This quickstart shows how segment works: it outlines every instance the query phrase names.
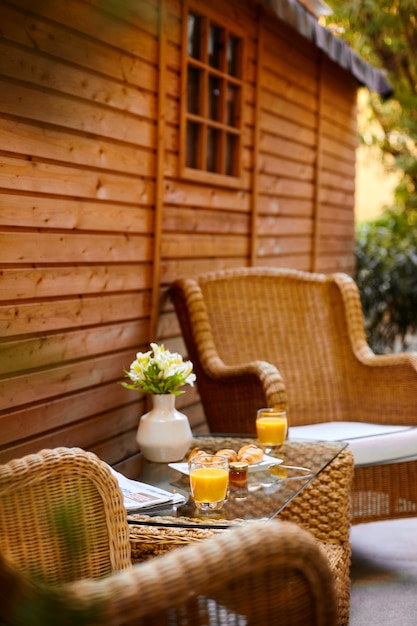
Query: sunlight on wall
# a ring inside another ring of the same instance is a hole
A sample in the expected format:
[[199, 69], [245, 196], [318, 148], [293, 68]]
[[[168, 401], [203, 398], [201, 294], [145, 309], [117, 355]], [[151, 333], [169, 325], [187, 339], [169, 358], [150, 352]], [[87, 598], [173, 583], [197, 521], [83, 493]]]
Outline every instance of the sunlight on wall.
[[357, 151], [356, 172], [355, 218], [358, 221], [365, 221], [377, 217], [382, 211], [385, 205], [392, 205], [394, 200], [393, 192], [396, 185], [397, 177], [386, 172], [380, 161], [380, 157], [371, 148], [364, 146], [360, 146]]

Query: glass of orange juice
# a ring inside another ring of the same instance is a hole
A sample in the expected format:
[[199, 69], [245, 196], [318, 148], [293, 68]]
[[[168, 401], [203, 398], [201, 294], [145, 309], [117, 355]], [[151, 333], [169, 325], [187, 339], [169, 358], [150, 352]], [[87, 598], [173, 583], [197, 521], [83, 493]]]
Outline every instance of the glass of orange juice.
[[201, 511], [216, 511], [220, 510], [227, 498], [228, 482], [229, 471], [227, 458], [217, 455], [204, 455], [191, 459], [189, 466], [189, 472], [191, 492], [197, 509]]
[[276, 452], [282, 445], [286, 439], [288, 428], [287, 415], [286, 410], [270, 408], [262, 408], [257, 411], [256, 424], [257, 435], [259, 443], [264, 449], [267, 454]]

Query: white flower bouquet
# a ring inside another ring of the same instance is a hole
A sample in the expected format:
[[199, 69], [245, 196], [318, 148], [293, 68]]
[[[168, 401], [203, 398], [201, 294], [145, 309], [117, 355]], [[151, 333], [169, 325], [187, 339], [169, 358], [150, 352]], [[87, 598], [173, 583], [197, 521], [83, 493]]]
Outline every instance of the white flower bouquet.
[[193, 386], [196, 379], [191, 361], [184, 361], [180, 354], [171, 352], [162, 345], [151, 343], [151, 350], [145, 353], [137, 353], [136, 358], [132, 363], [129, 370], [124, 372], [126, 376], [131, 382], [122, 381], [121, 383], [125, 388], [155, 394], [170, 394], [179, 395], [185, 392], [179, 388], [186, 384]]

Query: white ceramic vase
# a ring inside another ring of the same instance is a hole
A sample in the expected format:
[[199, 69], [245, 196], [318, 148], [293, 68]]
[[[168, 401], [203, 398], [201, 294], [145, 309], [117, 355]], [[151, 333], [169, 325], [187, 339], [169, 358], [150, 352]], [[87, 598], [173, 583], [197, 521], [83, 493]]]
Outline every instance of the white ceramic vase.
[[153, 409], [140, 418], [136, 439], [143, 456], [149, 461], [165, 463], [181, 461], [189, 448], [192, 438], [192, 433], [187, 416], [175, 409], [175, 394], [156, 394], [152, 396], [153, 402]]

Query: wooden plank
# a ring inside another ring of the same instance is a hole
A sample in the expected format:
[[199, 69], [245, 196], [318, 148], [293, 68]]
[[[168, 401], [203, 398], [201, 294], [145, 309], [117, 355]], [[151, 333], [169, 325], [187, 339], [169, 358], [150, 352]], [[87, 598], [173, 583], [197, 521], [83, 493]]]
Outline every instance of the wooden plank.
[[265, 266], [274, 267], [280, 267], [291, 268], [306, 271], [310, 271], [311, 253], [308, 251], [300, 254], [283, 254], [265, 257], [261, 257], [257, 259], [255, 265], [259, 267]]
[[324, 153], [322, 158], [322, 162], [323, 170], [330, 172], [335, 172], [344, 176], [348, 178], [355, 179], [356, 169], [356, 163], [354, 159], [354, 155], [348, 160], [344, 160], [336, 159], [335, 156], [329, 153]]
[[259, 215], [277, 215], [298, 217], [311, 217], [313, 213], [312, 204], [311, 200], [283, 197], [259, 194]]
[[[64, 26], [75, 30], [91, 38], [92, 36], [108, 46], [130, 52], [131, 55], [140, 56], [145, 53], [141, 39], [146, 31], [156, 36], [156, 17], [149, 19], [147, 10], [144, 14], [144, 18], [139, 27], [124, 20], [115, 20], [111, 14], [105, 12], [99, 7], [88, 7], [87, 1], [79, 0], [71, 0], [70, 11], [66, 3], [37, 3], [36, 12], [50, 20], [56, 21]], [[21, 7], [30, 12], [34, 9], [32, 0], [13, 0], [13, 4]], [[138, 11], [148, 3], [135, 2]]]
[[166, 286], [170, 284], [179, 277], [189, 277], [197, 275], [201, 273], [230, 268], [248, 266], [248, 257], [244, 255], [233, 258], [216, 258], [174, 259], [170, 260], [166, 259], [162, 259], [161, 270], [161, 284]]
[[144, 404], [139, 402], [134, 404], [119, 407], [115, 410], [73, 423], [65, 424], [58, 430], [41, 432], [37, 435], [29, 439], [17, 439], [9, 446], [0, 446], [0, 462], [4, 463], [13, 458], [18, 458], [30, 453], [35, 453], [44, 448], [54, 448], [60, 446], [72, 447], [77, 446], [89, 450], [94, 451], [100, 448], [109, 450], [112, 446], [116, 451], [118, 438], [122, 438], [124, 442], [126, 455], [134, 454], [138, 449], [135, 437], [139, 415], [144, 413]]
[[50, 300], [18, 303], [14, 305], [0, 305], [0, 320], [1, 336], [5, 337], [40, 332], [44, 333], [66, 329], [72, 329], [90, 325], [115, 322], [119, 320], [131, 320], [150, 314], [149, 292], [141, 292], [137, 293], [78, 298], [52, 301]]
[[67, 330], [63, 332], [58, 332], [48, 335], [29, 337], [24, 336], [14, 340], [4, 340], [0, 342], [0, 376], [12, 376], [16, 373], [37, 368], [48, 368], [78, 359], [88, 359], [99, 354], [120, 350], [130, 349], [133, 354], [146, 348], [149, 334], [149, 320], [145, 318], [131, 321], [118, 321], [112, 324], [102, 324], [101, 326]]
[[293, 77], [299, 77], [301, 83], [310, 77], [311, 83], [316, 75], [316, 65], [318, 53], [318, 49], [310, 42], [299, 34], [287, 24], [275, 19], [271, 20], [267, 17], [264, 22], [267, 26], [264, 35], [266, 52], [273, 58], [268, 64], [273, 67], [276, 63], [276, 58], [284, 59], [291, 66], [287, 72], [288, 76]]
[[312, 199], [314, 191], [313, 186], [313, 182], [300, 181], [282, 178], [278, 176], [273, 176], [265, 174], [261, 174], [259, 177], [260, 184], [259, 185], [260, 192], [264, 194], [271, 194], [275, 196], [285, 196], [303, 199]]
[[340, 173], [330, 172], [322, 170], [321, 178], [323, 187], [333, 187], [337, 189], [342, 189], [351, 192], [352, 196], [354, 195], [356, 186], [354, 177], [347, 177]]
[[[348, 241], [354, 242], [354, 234], [355, 236], [354, 227], [354, 220], [348, 221], [328, 221], [323, 220], [321, 224], [321, 237], [324, 239], [330, 237], [341, 238], [345, 238], [350, 240]], [[352, 251], [354, 244], [352, 244]]]
[[[18, 3], [27, 11], [1, 3], [0, 12], [3, 38], [14, 42], [88, 69], [143, 88], [156, 91], [156, 77], [153, 71], [151, 81], [147, 80], [147, 73], [156, 63], [156, 38], [143, 30], [136, 31], [135, 50], [121, 48], [119, 38], [117, 54], [114, 47], [98, 40], [99, 32], [98, 28], [92, 24], [91, 18], [82, 3], [71, 1], [71, 10], [68, 10], [66, 3], [46, 4], [37, 3], [36, 11], [39, 15], [32, 13], [34, 3], [29, 0]], [[77, 7], [80, 11], [78, 20], [76, 13]], [[87, 25], [87, 32], [82, 33]], [[47, 19], [41, 17], [42, 12]], [[116, 31], [113, 24], [111, 30]]]
[[[286, 155], [295, 161], [297, 161], [312, 165], [315, 161], [315, 151], [313, 146], [307, 146], [303, 144], [295, 142], [292, 138], [285, 138], [265, 132], [261, 132], [260, 141], [260, 152], [264, 153], [282, 155]], [[263, 156], [261, 153], [260, 158]]]
[[6, 155], [6, 147], [10, 148], [10, 154], [20, 154], [24, 159], [28, 154], [33, 159], [44, 161], [59, 161], [65, 163], [137, 176], [150, 177], [154, 174], [155, 164], [154, 152], [147, 149], [113, 140], [96, 137], [83, 136], [73, 132], [67, 132], [63, 129], [59, 130], [35, 123], [18, 120], [2, 119], [0, 127], [0, 143]]
[[265, 237], [259, 237], [257, 241], [257, 258], [289, 254], [293, 255], [296, 253], [305, 254], [306, 251], [311, 252], [312, 242], [312, 238], [309, 236], [287, 236]]
[[116, 140], [151, 148], [155, 146], [155, 132], [153, 120], [142, 118], [124, 111], [118, 111], [109, 107], [101, 107], [98, 115], [98, 106], [93, 102], [71, 98], [66, 95], [22, 84], [6, 82], [4, 80], [0, 90], [0, 110], [4, 114], [26, 118], [47, 124], [51, 124], [67, 129], [71, 129], [83, 132], [87, 129], [89, 133]]
[[317, 271], [324, 273], [331, 273], [343, 271], [343, 272], [347, 273], [353, 277], [355, 274], [355, 267], [354, 262], [352, 262], [352, 254], [346, 255], [339, 254], [331, 255], [326, 255], [323, 253], [318, 260], [318, 264]]
[[82, 168], [77, 168], [45, 163], [23, 159], [2, 157], [0, 173], [0, 185], [4, 190], [67, 196], [75, 196], [106, 201], [132, 203], [140, 205], [149, 205], [154, 203], [154, 184], [152, 180], [118, 174], [110, 174], [106, 172], [98, 172]]
[[168, 180], [165, 186], [164, 205], [177, 204], [185, 207], [218, 209], [234, 211], [245, 211], [249, 212], [249, 194], [241, 190], [230, 190], [219, 187], [208, 187], [178, 180]]
[[263, 154], [260, 158], [260, 169], [263, 173], [275, 175], [307, 181], [313, 181], [315, 172], [314, 166], [303, 162], [300, 163], [296, 161], [291, 157], [282, 156], [275, 156]]
[[[33, 406], [29, 406], [0, 415], [0, 448], [17, 440], [17, 433], [23, 433], [25, 438], [31, 438], [49, 430], [58, 429], [77, 422], [84, 422], [86, 417], [98, 415], [106, 411], [117, 409], [119, 414], [123, 416], [123, 404], [129, 402], [129, 395], [132, 402], [138, 400], [134, 393], [113, 382], [61, 397], [55, 397], [47, 403], [41, 403]], [[91, 439], [99, 440], [108, 436], [118, 428], [114, 425], [103, 420], [101, 431], [90, 432]]]
[[132, 350], [127, 350], [119, 353], [102, 356], [95, 356], [93, 360], [76, 361], [56, 367], [16, 376], [12, 376], [5, 379], [0, 379], [0, 411], [10, 409], [14, 410], [23, 405], [40, 401], [83, 390], [85, 388], [113, 381], [124, 380], [124, 369], [128, 369], [135, 356]]
[[287, 235], [312, 235], [313, 229], [313, 223], [311, 218], [307, 218], [289, 217], [285, 218], [281, 216], [277, 217], [275, 216], [258, 216], [258, 235], [278, 235], [282, 236]]
[[165, 205], [164, 209], [163, 224], [163, 230], [165, 233], [172, 232], [179, 232], [202, 233], [207, 232], [242, 234], [248, 234], [250, 229], [250, 216], [246, 213], [235, 213], [219, 210], [209, 210], [201, 209], [197, 212], [191, 208], [184, 208], [176, 206]]
[[261, 114], [261, 126], [262, 130], [274, 136], [275, 135], [307, 146], [314, 147], [315, 137], [315, 133], [313, 128], [308, 128], [294, 120], [290, 120], [278, 117], [267, 112], [263, 111]]
[[249, 240], [247, 237], [218, 234], [207, 235], [199, 234], [194, 234], [191, 239], [187, 234], [170, 233], [163, 235], [161, 245], [161, 254], [164, 259], [177, 258], [177, 257], [186, 258], [216, 257], [241, 256], [245, 256], [249, 254]]
[[265, 105], [267, 109], [274, 105], [272, 101], [269, 107], [266, 103], [279, 94], [288, 101], [311, 111], [315, 111], [317, 107], [316, 95], [317, 89], [316, 83], [313, 76], [307, 76], [306, 82], [303, 80], [300, 81], [300, 77], [298, 73], [294, 76], [292, 68], [291, 69], [285, 64], [285, 60], [277, 56], [270, 58], [270, 62], [273, 62], [273, 65], [263, 62], [262, 66], [261, 85], [265, 93]]
[[67, 267], [10, 268], [5, 267], [0, 274], [1, 278], [0, 301], [49, 298], [83, 294], [101, 294], [119, 291], [136, 291], [150, 288], [151, 269], [149, 264], [131, 264], [127, 265], [102, 265]]
[[142, 235], [153, 232], [154, 214], [152, 209], [148, 207], [132, 206], [97, 200], [93, 201], [42, 196], [5, 193], [0, 192], [1, 214], [1, 225], [8, 227], [25, 227], [29, 228], [79, 231], [112, 232], [134, 233]]
[[280, 92], [274, 93], [265, 89], [262, 92], [261, 106], [263, 110], [278, 118], [283, 118], [299, 124], [308, 128], [314, 129], [316, 125], [316, 112], [315, 108], [311, 109], [307, 109], [304, 105], [304, 101], [302, 100], [296, 103], [290, 101]]
[[336, 239], [333, 235], [329, 237], [321, 237], [318, 242], [318, 246], [320, 253], [332, 254], [332, 252], [337, 253], [348, 253], [352, 254], [353, 252], [354, 244], [351, 237], [345, 238], [341, 237]]
[[31, 263], [83, 263], [94, 262], [99, 263], [128, 262], [137, 263], [151, 260], [152, 242], [150, 236], [107, 234], [93, 235], [74, 233], [59, 233], [43, 232], [41, 238], [39, 233], [12, 231], [8, 232], [0, 232], [0, 263]]
[[106, 77], [101, 74], [97, 75], [78, 67], [74, 67], [60, 61], [36, 54], [31, 50], [20, 49], [17, 57], [15, 46], [0, 38], [0, 70], [2, 75], [8, 78], [24, 81], [43, 90], [54, 90], [64, 95], [88, 101], [93, 101], [103, 106], [151, 119], [155, 119], [156, 103], [155, 94]]

